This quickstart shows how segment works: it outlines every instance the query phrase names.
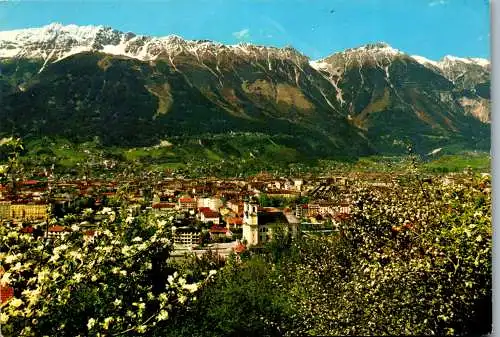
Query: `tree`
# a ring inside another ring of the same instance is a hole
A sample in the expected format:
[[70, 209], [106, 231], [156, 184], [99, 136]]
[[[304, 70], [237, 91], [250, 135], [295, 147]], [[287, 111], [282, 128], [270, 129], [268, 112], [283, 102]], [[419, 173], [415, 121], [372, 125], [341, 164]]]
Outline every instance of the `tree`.
[[10, 192], [14, 195], [16, 195], [18, 182], [21, 178], [23, 174], [24, 169], [22, 164], [20, 160], [20, 152], [24, 149], [21, 138], [18, 138], [11, 137], [9, 138], [0, 139], [0, 159], [6, 159], [7, 164], [0, 165], [0, 184], [7, 184], [10, 188]]
[[360, 186], [355, 192], [356, 203], [351, 212], [351, 219], [343, 224], [339, 235], [328, 238], [309, 238], [299, 243], [299, 260], [291, 261], [283, 271], [285, 278], [281, 286], [290, 296], [291, 303], [304, 322], [302, 334], [337, 335], [425, 335], [464, 334], [481, 335], [491, 331], [491, 206], [490, 183], [488, 179], [465, 174], [457, 185], [446, 186], [437, 181], [429, 183], [416, 182], [385, 191], [378, 191]]
[[161, 327], [175, 309], [190, 301], [200, 283], [189, 283], [166, 263], [171, 247], [169, 237], [169, 227], [148, 214], [135, 218], [105, 207], [100, 213], [101, 219], [93, 221], [98, 229], [95, 238], [87, 239], [77, 225], [73, 225], [72, 231], [58, 239], [49, 239], [34, 240], [30, 234], [22, 234], [19, 227], [6, 224], [0, 228], [0, 263], [5, 270], [1, 282], [14, 288], [15, 296], [3, 305], [0, 319], [5, 336], [26, 336], [45, 335], [56, 336], [79, 335], [135, 335], [145, 333], [152, 333]]
[[257, 256], [242, 263], [230, 260], [222, 270], [218, 272], [216, 277], [201, 290], [198, 301], [170, 321], [170, 325], [165, 330], [165, 336], [281, 336], [280, 326], [284, 325], [281, 321], [292, 321], [286, 300], [287, 294], [276, 292], [276, 280], [278, 276], [266, 261]]

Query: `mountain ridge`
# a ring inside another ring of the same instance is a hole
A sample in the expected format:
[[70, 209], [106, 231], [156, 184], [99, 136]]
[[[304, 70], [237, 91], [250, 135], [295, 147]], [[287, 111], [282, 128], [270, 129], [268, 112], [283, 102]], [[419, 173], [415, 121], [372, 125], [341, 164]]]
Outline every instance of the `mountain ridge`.
[[8, 122], [0, 126], [0, 136], [15, 132], [21, 136], [38, 137], [48, 136], [72, 138], [75, 142], [85, 142], [97, 137], [110, 146], [153, 146], [170, 137], [196, 138], [203, 134], [258, 133], [274, 137], [272, 143], [305, 156], [329, 157], [405, 151], [404, 141], [414, 142], [424, 154], [438, 147], [485, 148], [489, 146], [489, 66], [483, 60], [446, 57], [441, 68], [418, 60], [384, 43], [374, 43], [336, 53], [320, 60], [313, 61], [292, 47], [279, 48], [242, 44], [229, 46], [205, 40], [185, 40], [177, 36], [158, 38], [125, 33], [101, 26], [55, 25], [0, 33], [0, 95], [3, 100], [0, 119]]
[[[174, 34], [160, 37], [148, 35], [140, 35], [130, 32], [123, 32], [104, 25], [89, 25], [85, 26], [71, 25], [64, 25], [57, 23], [52, 23], [43, 27], [19, 29], [6, 31], [0, 31], [0, 58], [25, 57], [35, 58], [39, 57], [53, 61], [55, 55], [43, 54], [35, 50], [30, 50], [32, 44], [44, 46], [57, 43], [61, 39], [74, 49], [60, 55], [56, 61], [74, 54], [86, 51], [98, 51], [115, 55], [132, 57], [144, 61], [152, 60], [161, 55], [160, 49], [170, 55], [180, 52], [179, 48], [184, 48], [193, 53], [212, 51], [227, 48], [233, 51], [239, 51], [246, 53], [257, 50], [262, 51], [283, 52], [287, 56], [293, 55], [303, 60], [307, 59], [313, 64], [319, 64], [322, 59], [312, 60], [307, 56], [291, 47], [282, 48], [244, 43], [229, 45], [210, 40], [188, 40]], [[463, 58], [447, 55], [438, 61], [431, 60], [423, 56], [405, 54], [410, 56], [423, 65], [432, 65], [441, 69], [447, 64], [459, 62], [473, 64], [485, 67], [490, 66], [490, 61], [483, 58]], [[375, 42], [337, 52], [329, 56], [342, 53], [357, 52], [364, 50], [373, 52], [382, 51], [392, 55], [405, 53], [384, 42]], [[22, 43], [15, 45], [18, 40], [23, 41], [29, 46], [25, 47]]]

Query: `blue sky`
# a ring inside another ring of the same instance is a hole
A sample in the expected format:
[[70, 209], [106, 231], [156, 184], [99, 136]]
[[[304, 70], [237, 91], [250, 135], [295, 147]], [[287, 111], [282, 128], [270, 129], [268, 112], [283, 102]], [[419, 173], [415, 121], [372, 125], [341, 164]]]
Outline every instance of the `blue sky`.
[[158, 36], [176, 34], [188, 39], [206, 39], [232, 44], [242, 41], [265, 45], [283, 46], [291, 45], [313, 59], [324, 57], [338, 51], [371, 42], [384, 41], [405, 52], [424, 56], [433, 59], [438, 59], [448, 54], [463, 57], [490, 57], [490, 21], [488, 0], [148, 0], [109, 0], [105, 1], [89, 0], [38, 0], [34, 1], [20, 0], [0, 0], [0, 30], [42, 26], [54, 22], [84, 25], [101, 24], [125, 31]]

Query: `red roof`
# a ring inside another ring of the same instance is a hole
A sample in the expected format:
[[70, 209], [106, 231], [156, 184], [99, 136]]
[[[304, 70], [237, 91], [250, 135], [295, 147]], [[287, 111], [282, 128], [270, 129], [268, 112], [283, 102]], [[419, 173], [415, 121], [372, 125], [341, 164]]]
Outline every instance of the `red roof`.
[[28, 226], [30, 227], [25, 227], [20, 230], [21, 233], [33, 233], [34, 230], [32, 226]]
[[211, 233], [227, 233], [228, 231], [228, 229], [224, 227], [220, 227], [214, 226], [208, 231]]
[[51, 232], [61, 232], [66, 230], [66, 228], [62, 226], [58, 225], [54, 225], [54, 226], [49, 227], [48, 231]]
[[1, 295], [0, 299], [0, 303], [4, 303], [5, 302], [14, 296], [14, 290], [12, 287], [4, 286], [0, 285], [0, 291]]
[[243, 219], [241, 218], [231, 217], [233, 218], [229, 218], [225, 221], [229, 224], [238, 225], [242, 225], [243, 223]]
[[39, 181], [35, 180], [26, 180], [28, 181], [23, 181], [23, 185], [34, 185], [39, 183]]
[[180, 197], [179, 202], [184, 203], [190, 203], [194, 202], [194, 199], [192, 198], [181, 198]]
[[[5, 302], [14, 296], [14, 289], [11, 287], [5, 286], [0, 284], [0, 294], [1, 292], [0, 300], [0, 304]], [[4, 272], [4, 269], [0, 266], [0, 279]]]
[[95, 234], [95, 230], [88, 230], [83, 233], [83, 234], [87, 236], [94, 236]]
[[200, 212], [203, 213], [204, 217], [207, 218], [217, 218], [219, 217], [219, 213], [213, 211], [209, 209], [208, 210], [204, 210]]
[[241, 253], [246, 250], [246, 246], [240, 242], [240, 243], [237, 244], [233, 249], [237, 254]]

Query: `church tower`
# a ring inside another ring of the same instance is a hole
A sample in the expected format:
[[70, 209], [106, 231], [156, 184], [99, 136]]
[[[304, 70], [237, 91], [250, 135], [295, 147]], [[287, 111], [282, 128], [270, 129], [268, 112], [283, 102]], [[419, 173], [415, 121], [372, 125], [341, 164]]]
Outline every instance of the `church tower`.
[[243, 238], [246, 242], [247, 246], [258, 245], [258, 205], [255, 201], [249, 200], [244, 200], [244, 207], [243, 230]]

